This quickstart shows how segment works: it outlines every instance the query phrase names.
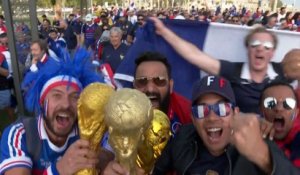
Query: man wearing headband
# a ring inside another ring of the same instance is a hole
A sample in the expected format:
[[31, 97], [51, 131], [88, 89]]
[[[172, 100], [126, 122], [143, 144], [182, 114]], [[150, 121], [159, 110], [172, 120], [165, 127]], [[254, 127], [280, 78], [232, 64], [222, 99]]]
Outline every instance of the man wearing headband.
[[283, 151], [288, 158], [296, 167], [300, 168], [300, 147], [299, 149], [300, 141], [300, 122], [298, 116], [299, 109], [297, 108], [298, 102], [297, 97], [293, 88], [293, 87], [286, 82], [282, 81], [274, 81], [265, 87], [261, 97], [260, 104], [260, 108], [262, 112], [264, 119], [270, 123], [272, 130], [264, 130], [262, 131], [265, 138], [269, 134], [269, 138], [277, 143], [277, 144]]
[[241, 114], [236, 106], [236, 100], [231, 86], [229, 81], [221, 77], [215, 76], [207, 76], [194, 84], [192, 96], [192, 118], [193, 124], [182, 126], [176, 136], [167, 145], [157, 162], [153, 171], [153, 175], [165, 174], [170, 171], [174, 171], [178, 174], [224, 174], [237, 175], [284, 174], [295, 175], [300, 173], [299, 170], [292, 165], [279, 150], [277, 146], [271, 142], [264, 142], [260, 133], [260, 126], [258, 118], [255, 114]]
[[[102, 81], [102, 78], [95, 74], [89, 61], [89, 55], [84, 49], [79, 49], [72, 60], [66, 56], [65, 61], [57, 62], [50, 59], [38, 69], [39, 71], [27, 73], [22, 83], [22, 87], [25, 92], [25, 102], [27, 110], [36, 114], [36, 117], [32, 125], [34, 129], [26, 127], [24, 123], [25, 119], [16, 122], [6, 128], [2, 136], [1, 145], [1, 155], [0, 174], [24, 174], [67, 174], [75, 174], [79, 169], [95, 167], [99, 161], [99, 157], [97, 153], [90, 150], [88, 141], [79, 138], [77, 123], [77, 100], [82, 89], [90, 83]], [[35, 150], [38, 154], [32, 153], [31, 148], [27, 146], [35, 144], [30, 142], [28, 135], [34, 135], [33, 131], [37, 137], [31, 138], [31, 142], [37, 142], [36, 145], [40, 144], [39, 149]]]

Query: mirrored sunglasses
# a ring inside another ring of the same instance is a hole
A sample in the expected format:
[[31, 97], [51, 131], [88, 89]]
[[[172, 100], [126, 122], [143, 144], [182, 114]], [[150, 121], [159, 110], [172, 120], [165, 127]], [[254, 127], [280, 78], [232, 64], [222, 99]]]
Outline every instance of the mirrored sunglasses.
[[234, 108], [234, 104], [228, 102], [226, 103], [219, 103], [211, 105], [198, 105], [192, 106], [192, 113], [195, 118], [202, 119], [209, 116], [210, 111], [213, 111], [217, 116], [221, 117], [225, 117], [229, 115], [231, 110], [232, 109]]
[[[274, 109], [278, 104], [278, 102], [276, 98], [274, 97], [269, 97], [265, 98], [263, 103], [265, 108], [270, 109]], [[283, 108], [289, 110], [291, 110], [295, 108], [296, 106], [296, 100], [292, 98], [287, 98], [282, 101], [283, 105]]]
[[270, 41], [267, 41], [263, 42], [259, 40], [254, 40], [252, 41], [251, 41], [249, 45], [254, 48], [259, 46], [263, 45], [263, 47], [267, 50], [273, 49], [274, 48], [274, 44]]
[[147, 86], [147, 85], [151, 80], [156, 86], [160, 87], [163, 87], [167, 85], [167, 80], [168, 82], [167, 78], [160, 76], [156, 76], [158, 77], [143, 77], [135, 78], [134, 82], [135, 86], [139, 88], [143, 88], [143, 87]]

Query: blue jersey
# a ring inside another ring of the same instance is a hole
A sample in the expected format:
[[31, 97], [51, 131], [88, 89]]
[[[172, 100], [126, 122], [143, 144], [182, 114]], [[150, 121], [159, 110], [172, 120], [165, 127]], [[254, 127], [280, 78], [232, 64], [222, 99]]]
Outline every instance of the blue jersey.
[[0, 174], [4, 174], [8, 170], [12, 168], [20, 167], [32, 169], [32, 174], [57, 174], [55, 166], [57, 160], [64, 154], [68, 147], [78, 139], [79, 139], [78, 129], [75, 127], [68, 137], [66, 142], [62, 147], [58, 147], [52, 143], [49, 139], [44, 126], [44, 121], [42, 117], [38, 117], [37, 124], [37, 128], [40, 142], [42, 145], [40, 152], [38, 161], [33, 163], [33, 159], [29, 156], [27, 149], [26, 138], [26, 132], [24, 126], [22, 122], [12, 124], [4, 130], [1, 141]]
[[86, 48], [89, 48], [91, 46], [92, 49], [95, 50], [95, 44], [96, 40], [94, 34], [95, 36], [96, 29], [97, 31], [98, 25], [96, 24], [87, 25], [89, 24], [85, 24], [82, 26], [81, 33], [84, 34], [84, 46], [85, 44]]

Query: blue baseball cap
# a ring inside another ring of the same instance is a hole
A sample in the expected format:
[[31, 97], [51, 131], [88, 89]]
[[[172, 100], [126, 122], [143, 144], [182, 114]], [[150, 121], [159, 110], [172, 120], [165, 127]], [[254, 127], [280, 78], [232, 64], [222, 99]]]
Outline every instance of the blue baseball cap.
[[195, 104], [198, 98], [205, 94], [210, 93], [214, 93], [219, 95], [225, 98], [230, 102], [234, 104], [236, 104], [235, 97], [233, 90], [229, 81], [223, 77], [211, 75], [208, 75], [199, 80], [194, 83], [192, 93], [192, 104]]

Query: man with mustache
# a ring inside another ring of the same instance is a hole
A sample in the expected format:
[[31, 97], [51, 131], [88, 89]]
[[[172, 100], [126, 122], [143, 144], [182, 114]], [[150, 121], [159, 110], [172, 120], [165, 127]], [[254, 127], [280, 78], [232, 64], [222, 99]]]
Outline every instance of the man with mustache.
[[[77, 123], [77, 102], [80, 93], [83, 88], [93, 82], [98, 82], [103, 80], [93, 70], [89, 61], [89, 54], [83, 49], [79, 49], [72, 60], [68, 58], [63, 59], [59, 62], [50, 59], [39, 67], [39, 71], [27, 73], [22, 83], [22, 87], [25, 91], [25, 102], [27, 110], [35, 113], [37, 117], [31, 119], [30, 125], [26, 124], [27, 119], [21, 119], [6, 128], [3, 133], [1, 141], [0, 174], [11, 175], [21, 174], [24, 175], [59, 174], [70, 175], [75, 173], [80, 169], [96, 167], [98, 164], [100, 156], [96, 152], [89, 150], [89, 142], [79, 138]], [[32, 149], [36, 146], [36, 150]]]
[[[164, 112], [169, 117], [171, 125], [171, 130], [173, 137], [176, 133], [183, 124], [191, 123], [190, 112], [191, 103], [186, 99], [182, 96], [178, 94], [173, 91], [173, 80], [171, 74], [171, 66], [168, 61], [166, 57], [161, 54], [157, 52], [146, 52], [141, 55], [135, 60], [136, 67], [134, 75], [134, 79], [133, 84], [134, 88], [146, 94], [151, 101], [153, 108], [158, 109]], [[128, 173], [125, 168], [115, 161], [110, 161], [103, 171], [103, 175], [126, 174]], [[142, 174], [145, 172], [141, 169], [137, 167], [137, 174]], [[108, 146], [106, 148], [110, 149]]]
[[133, 84], [134, 88], [146, 94], [151, 101], [153, 108], [158, 109], [162, 111], [167, 114], [170, 120], [171, 124], [172, 134], [175, 134], [176, 132], [182, 124], [190, 123], [190, 110], [189, 112], [190, 103], [187, 99], [173, 91], [173, 85], [174, 83], [171, 74], [171, 67], [166, 57], [161, 54], [157, 52], [146, 52], [141, 55], [135, 60], [136, 67], [135, 71]]

